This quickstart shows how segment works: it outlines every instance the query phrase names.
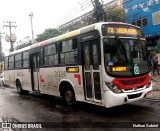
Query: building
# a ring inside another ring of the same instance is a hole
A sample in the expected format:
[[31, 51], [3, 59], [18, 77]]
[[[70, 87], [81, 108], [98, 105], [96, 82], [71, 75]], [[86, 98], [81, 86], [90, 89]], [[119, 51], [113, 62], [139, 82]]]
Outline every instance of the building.
[[[86, 13], [81, 16], [78, 17], [70, 21], [59, 26], [58, 29], [60, 31], [63, 33], [65, 33], [69, 31], [83, 27], [87, 25], [95, 23], [93, 15], [93, 10], [90, 11]], [[109, 11], [108, 10], [108, 7], [112, 8], [119, 7], [117, 6], [122, 7], [123, 0], [113, 0], [109, 2], [104, 4], [103, 7], [105, 12]]]
[[158, 42], [159, 39], [160, 41], [160, 0], [124, 0], [123, 3], [123, 7], [124, 7], [128, 17], [127, 23], [130, 23], [138, 26], [142, 29], [147, 41], [147, 43], [148, 49], [150, 53], [155, 50], [156, 50]]

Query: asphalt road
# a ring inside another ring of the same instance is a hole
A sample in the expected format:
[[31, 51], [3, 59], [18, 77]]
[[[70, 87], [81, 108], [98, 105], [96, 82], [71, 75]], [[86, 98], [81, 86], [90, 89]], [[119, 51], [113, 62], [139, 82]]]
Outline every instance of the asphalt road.
[[[137, 130], [158, 131], [160, 127], [160, 99], [150, 98], [144, 99], [140, 101], [128, 104], [107, 109], [106, 108], [79, 102], [76, 108], [72, 108], [63, 106], [63, 102], [60, 98], [48, 96], [39, 96], [31, 94], [20, 96], [17, 94], [16, 89], [11, 88], [7, 87], [0, 87], [0, 121], [7, 122], [32, 122], [34, 123], [41, 122], [45, 124], [48, 123], [48, 126], [52, 126], [52, 128], [44, 128], [42, 123], [42, 129], [22, 129], [25, 130], [45, 130], [43, 131], [51, 130], [58, 131], [56, 130], [75, 131], [84, 130], [91, 131], [89, 130], [99, 131], [103, 130], [110, 131], [121, 131], [125, 130], [130, 131]], [[127, 128], [134, 124], [138, 124], [134, 126], [141, 124], [154, 124], [158, 124], [159, 128], [149, 128], [151, 127], [143, 128]], [[16, 128], [15, 131], [19, 131], [21, 129]]]

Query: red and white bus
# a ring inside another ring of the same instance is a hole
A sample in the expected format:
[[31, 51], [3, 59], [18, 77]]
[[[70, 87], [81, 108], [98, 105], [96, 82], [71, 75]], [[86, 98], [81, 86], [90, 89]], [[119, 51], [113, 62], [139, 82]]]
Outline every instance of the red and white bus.
[[57, 96], [62, 96], [68, 105], [72, 105], [77, 101], [85, 102], [102, 106], [107, 108], [139, 100], [152, 94], [152, 85], [150, 77], [150, 68], [147, 63], [146, 42], [144, 37], [139, 27], [124, 23], [106, 22], [102, 22], [87, 26], [82, 28], [50, 39], [12, 52], [7, 56], [5, 58], [5, 84], [16, 88], [20, 94], [27, 92], [37, 92], [39, 93]]

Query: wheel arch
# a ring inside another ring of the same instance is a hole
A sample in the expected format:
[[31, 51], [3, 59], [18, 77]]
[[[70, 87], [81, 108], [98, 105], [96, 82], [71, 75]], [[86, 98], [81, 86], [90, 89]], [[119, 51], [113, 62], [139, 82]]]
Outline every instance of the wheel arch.
[[[71, 81], [68, 80], [63, 80], [59, 83], [59, 92], [60, 92], [60, 96], [63, 96], [65, 90], [65, 88], [69, 88], [73, 90], [75, 96], [75, 99], [76, 99], [76, 95], [75, 95], [75, 89], [74, 89], [74, 86]], [[68, 86], [67, 85], [68, 85]], [[67, 87], [66, 87], [67, 86]]]

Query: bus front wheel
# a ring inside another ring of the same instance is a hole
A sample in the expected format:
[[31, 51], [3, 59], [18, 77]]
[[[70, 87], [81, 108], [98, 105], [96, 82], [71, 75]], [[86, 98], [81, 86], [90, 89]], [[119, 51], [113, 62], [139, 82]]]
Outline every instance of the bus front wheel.
[[75, 100], [75, 95], [73, 89], [69, 88], [66, 88], [64, 92], [64, 93], [63, 97], [65, 102], [68, 106], [71, 106], [75, 105], [76, 99]]

